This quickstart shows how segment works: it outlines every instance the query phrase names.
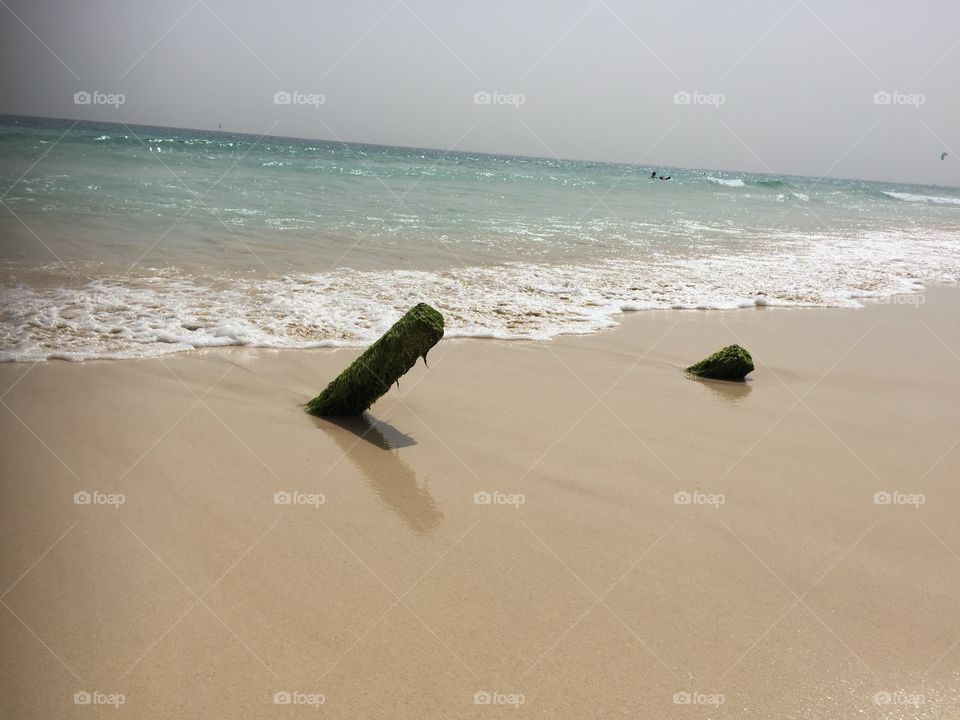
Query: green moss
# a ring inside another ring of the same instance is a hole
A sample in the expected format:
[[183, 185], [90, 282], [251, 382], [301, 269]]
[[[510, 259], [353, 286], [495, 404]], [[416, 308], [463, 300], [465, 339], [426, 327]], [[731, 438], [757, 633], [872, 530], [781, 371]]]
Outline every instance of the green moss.
[[320, 416], [331, 415], [360, 415], [387, 391], [394, 382], [398, 383], [400, 377], [413, 367], [418, 357], [423, 357], [425, 363], [428, 351], [444, 336], [444, 317], [435, 309], [424, 303], [419, 303], [410, 310], [343, 372], [327, 386], [323, 392], [308, 403], [306, 408], [309, 413]]
[[687, 372], [698, 377], [715, 379], [732, 380], [743, 380], [747, 374], [754, 370], [754, 366], [750, 352], [738, 345], [730, 345], [686, 369]]

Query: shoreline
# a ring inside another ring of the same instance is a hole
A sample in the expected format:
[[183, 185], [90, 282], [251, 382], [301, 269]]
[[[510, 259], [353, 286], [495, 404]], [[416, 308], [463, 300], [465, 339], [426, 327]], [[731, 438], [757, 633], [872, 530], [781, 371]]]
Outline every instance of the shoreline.
[[[631, 312], [603, 333], [559, 336], [550, 342], [458, 339], [442, 342], [360, 420], [332, 423], [305, 415], [301, 407], [360, 352], [221, 348], [141, 359], [0, 364], [5, 473], [0, 511], [11, 541], [0, 554], [3, 588], [4, 693], [16, 717], [72, 716], [74, 692], [122, 693], [118, 717], [265, 716], [277, 691], [324, 696], [323, 709], [338, 717], [485, 717], [484, 695], [511, 697], [515, 716], [674, 716], [693, 703], [711, 717], [953, 717], [960, 698], [960, 534], [955, 523], [960, 465], [960, 336], [957, 287], [930, 286], [921, 304], [871, 303], [863, 308], [763, 308], [726, 312]], [[734, 341], [751, 350], [757, 367], [744, 384], [688, 379], [681, 369]], [[99, 493], [90, 504], [74, 504], [76, 492]]]
[[[657, 307], [620, 300], [602, 308], [597, 302], [585, 302], [579, 311], [590, 310], [593, 315], [578, 318], [589, 328], [577, 333], [572, 326], [535, 328], [543, 312], [527, 308], [516, 312], [504, 329], [450, 330], [449, 309], [439, 306], [449, 319], [444, 340], [492, 340], [508, 342], [552, 342], [565, 337], [587, 337], [616, 330], [633, 315], [669, 312], [726, 313], [731, 311], [774, 310], [863, 310], [875, 305], [924, 305], [927, 292], [959, 286], [955, 280], [923, 283], [915, 279], [913, 288], [886, 292], [852, 291], [846, 301], [855, 305], [788, 303], [780, 298], [769, 299], [762, 291], [747, 300], [738, 300], [736, 306], [720, 306], [675, 304], [670, 307]], [[393, 321], [380, 320], [372, 323], [366, 319], [359, 322], [367, 334], [361, 338], [343, 339], [327, 338], [298, 346], [269, 344], [277, 318], [262, 318], [268, 325], [267, 330], [251, 325], [249, 318], [240, 318], [218, 325], [205, 316], [204, 321], [176, 322], [147, 332], [159, 337], [148, 342], [132, 344], [134, 348], [172, 347], [166, 351], [143, 355], [122, 355], [135, 350], [114, 350], [91, 356], [90, 351], [67, 347], [48, 351], [49, 356], [42, 358], [21, 358], [14, 355], [37, 350], [4, 350], [0, 355], [0, 365], [9, 363], [119, 361], [153, 359], [214, 350], [240, 349], [282, 351], [310, 351], [322, 349], [363, 349], [380, 337]], [[100, 302], [110, 294], [102, 289], [85, 293], [76, 288], [70, 308], [54, 308], [66, 318], [55, 327], [56, 333], [66, 333], [68, 337], [83, 338], [83, 329], [69, 326], [78, 316], [94, 312], [88, 305]], [[313, 331], [304, 314], [305, 308], [286, 318], [286, 342], [296, 342], [298, 330], [308, 333]], [[51, 275], [47, 285], [24, 286], [32, 292], [62, 292], [57, 282]], [[121, 328], [127, 324], [144, 325], [132, 316], [113, 318], [113, 324]], [[535, 330], [533, 334], [519, 332], [509, 324], [519, 322], [531, 323]], [[52, 331], [51, 318], [43, 316], [44, 331]], [[195, 330], [205, 334], [203, 338], [187, 337]], [[406, 306], [396, 305], [396, 320]], [[492, 314], [499, 320], [500, 309], [498, 304]], [[279, 282], [294, 282], [287, 276], [281, 276]], [[258, 279], [255, 274], [244, 279], [250, 282]], [[105, 327], [100, 327], [95, 334], [104, 335]], [[183, 347], [188, 342], [205, 344]], [[113, 305], [126, 306], [116, 298]], [[221, 288], [227, 283], [222, 277], [219, 281]], [[560, 320], [570, 325], [570, 317]], [[249, 340], [251, 333], [260, 339]], [[349, 322], [340, 317], [335, 322]], [[361, 275], [367, 271], [350, 271]], [[128, 315], [132, 308], [126, 307], [125, 311]]]

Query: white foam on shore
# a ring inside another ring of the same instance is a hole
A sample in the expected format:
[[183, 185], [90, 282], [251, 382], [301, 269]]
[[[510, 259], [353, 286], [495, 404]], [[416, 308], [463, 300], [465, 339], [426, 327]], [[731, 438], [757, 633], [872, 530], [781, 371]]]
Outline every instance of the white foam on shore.
[[960, 239], [919, 239], [888, 233], [874, 233], [850, 240], [808, 237], [780, 243], [777, 251], [689, 258], [661, 256], [573, 265], [516, 263], [438, 271], [338, 271], [263, 279], [186, 276], [173, 270], [144, 278], [104, 278], [76, 288], [40, 288], [23, 285], [0, 287], [0, 361], [150, 357], [197, 348], [239, 345], [273, 348], [363, 346], [371, 342], [416, 302], [429, 301], [446, 316], [446, 336], [546, 340], [561, 334], [591, 333], [613, 325], [621, 313], [657, 309], [730, 309], [771, 306], [859, 306], [859, 299], [918, 292], [927, 282], [955, 282], [960, 274]]

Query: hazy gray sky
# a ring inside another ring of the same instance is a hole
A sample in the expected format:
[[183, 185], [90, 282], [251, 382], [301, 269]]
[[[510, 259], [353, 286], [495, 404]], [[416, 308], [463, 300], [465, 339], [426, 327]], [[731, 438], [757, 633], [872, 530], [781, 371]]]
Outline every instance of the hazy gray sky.
[[[664, 165], [960, 184], [960, 4], [954, 0], [846, 0], [750, 0], [726, 3], [704, 0], [395, 0], [274, 0], [266, 3], [247, 0], [83, 0], [5, 0], [0, 7], [0, 112], [216, 129], [350, 141]], [[124, 94], [123, 105], [74, 104], [77, 91]], [[322, 95], [324, 103], [275, 105], [274, 93], [283, 91]], [[475, 92], [503, 92], [489, 104], [476, 104]], [[953, 148], [957, 156], [940, 163], [939, 152]]]

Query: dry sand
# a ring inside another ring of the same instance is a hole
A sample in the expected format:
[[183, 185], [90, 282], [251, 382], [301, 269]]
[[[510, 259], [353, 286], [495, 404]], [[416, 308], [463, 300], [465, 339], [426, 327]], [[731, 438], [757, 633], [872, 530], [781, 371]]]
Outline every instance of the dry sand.
[[[334, 424], [309, 417], [298, 408], [356, 355], [355, 351], [216, 350], [142, 361], [0, 366], [4, 541], [0, 561], [3, 718], [26, 718], [509, 717], [960, 718], [960, 352], [960, 291], [941, 287], [927, 292], [923, 306], [888, 304], [857, 310], [777, 310], [642, 313], [603, 334], [546, 342], [446, 341], [374, 406], [370, 421]], [[732, 341], [750, 348], [759, 366], [746, 385], [688, 380], [679, 368]], [[123, 495], [123, 505], [74, 503], [74, 494], [83, 491]], [[74, 693], [97, 691], [93, 704], [123, 699], [121, 707], [75, 705]], [[297, 693], [288, 707], [273, 704], [276, 692]], [[475, 493], [499, 493], [494, 504], [476, 504]], [[276, 504], [282, 491], [310, 504]], [[889, 505], [874, 502], [882, 492], [899, 493]]]

